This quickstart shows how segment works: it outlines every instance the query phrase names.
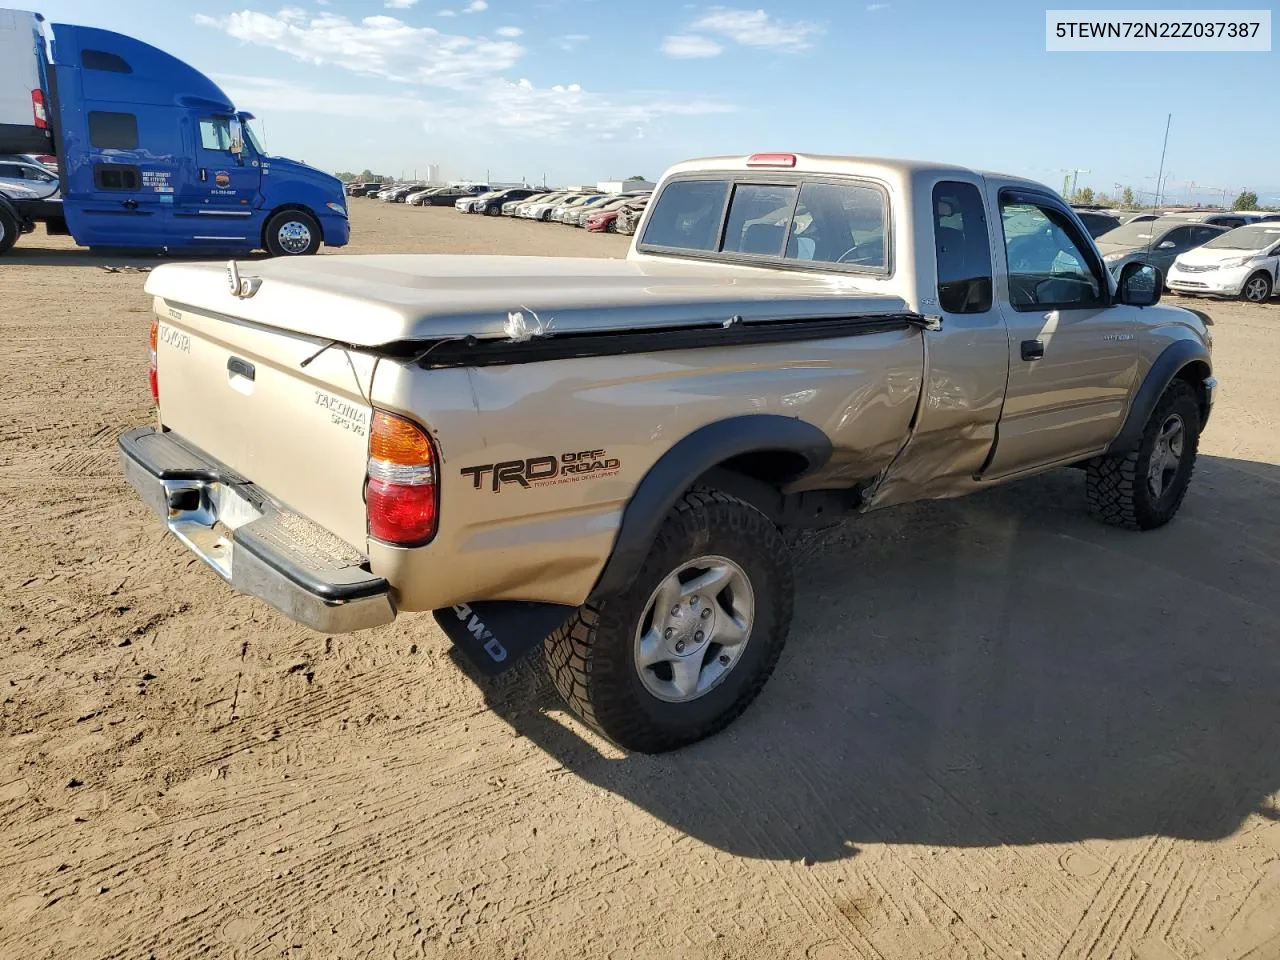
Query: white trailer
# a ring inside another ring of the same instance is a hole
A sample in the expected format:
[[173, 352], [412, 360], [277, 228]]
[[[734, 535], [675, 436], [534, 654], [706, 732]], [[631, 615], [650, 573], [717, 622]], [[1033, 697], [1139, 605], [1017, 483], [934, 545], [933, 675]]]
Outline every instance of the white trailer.
[[18, 10], [0, 9], [0, 154], [50, 154], [54, 152], [47, 81], [45, 43], [42, 26], [43, 19], [39, 14]]

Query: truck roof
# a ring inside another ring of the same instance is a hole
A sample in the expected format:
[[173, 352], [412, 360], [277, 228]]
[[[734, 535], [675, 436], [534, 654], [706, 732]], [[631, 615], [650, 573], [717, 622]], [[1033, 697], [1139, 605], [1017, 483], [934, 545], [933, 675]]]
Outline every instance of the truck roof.
[[[1021, 177], [938, 162], [895, 158], [811, 154], [787, 152], [700, 158], [677, 163], [666, 171], [664, 178], [683, 173], [718, 171], [792, 172], [818, 174], [843, 174], [869, 176], [881, 179], [908, 182], [922, 175], [937, 175], [941, 177], [963, 174], [1044, 189], [1044, 185]], [[753, 158], [778, 158], [778, 162], [753, 162]]]

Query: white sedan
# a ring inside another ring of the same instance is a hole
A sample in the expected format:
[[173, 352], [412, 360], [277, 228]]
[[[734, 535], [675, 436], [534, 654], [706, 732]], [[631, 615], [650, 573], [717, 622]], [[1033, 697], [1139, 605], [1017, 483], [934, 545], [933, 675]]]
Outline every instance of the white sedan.
[[1236, 297], [1255, 303], [1266, 303], [1280, 284], [1280, 222], [1262, 222], [1239, 227], [1221, 235], [1199, 247], [1179, 255], [1169, 270], [1165, 281], [1168, 288], [1176, 293]]

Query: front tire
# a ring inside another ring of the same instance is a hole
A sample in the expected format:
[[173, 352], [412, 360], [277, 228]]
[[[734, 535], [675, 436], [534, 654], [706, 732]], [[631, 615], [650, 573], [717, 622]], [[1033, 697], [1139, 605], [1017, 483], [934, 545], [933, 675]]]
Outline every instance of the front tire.
[[318, 222], [309, 212], [298, 210], [284, 210], [273, 215], [269, 220], [264, 231], [264, 244], [270, 255], [279, 257], [311, 255], [317, 252], [322, 242], [322, 231]]
[[1201, 422], [1199, 402], [1194, 388], [1188, 382], [1178, 379], [1169, 386], [1150, 416], [1137, 449], [1123, 456], [1117, 455], [1094, 458], [1087, 466], [1087, 495], [1090, 512], [1103, 523], [1135, 530], [1150, 530], [1166, 524], [1177, 512], [1186, 494], [1195, 465]]
[[0, 209], [0, 256], [9, 251], [15, 244], [21, 231], [18, 223], [5, 209]]
[[651, 754], [679, 748], [717, 733], [740, 715], [758, 694], [772, 672], [786, 640], [792, 613], [793, 577], [787, 549], [776, 526], [753, 506], [719, 491], [697, 487], [680, 499], [667, 517], [639, 573], [622, 594], [584, 606], [544, 642], [544, 663], [560, 695], [581, 719], [624, 749]]
[[1269, 300], [1272, 294], [1273, 286], [1271, 277], [1268, 273], [1260, 271], [1248, 279], [1243, 286], [1239, 298], [1248, 302], [1263, 304]]

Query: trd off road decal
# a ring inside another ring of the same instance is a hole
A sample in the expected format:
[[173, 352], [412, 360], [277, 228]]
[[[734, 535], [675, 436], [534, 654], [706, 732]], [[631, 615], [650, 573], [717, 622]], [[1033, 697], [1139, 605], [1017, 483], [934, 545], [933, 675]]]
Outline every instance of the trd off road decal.
[[500, 492], [505, 484], [516, 484], [526, 489], [536, 485], [570, 483], [612, 475], [620, 469], [620, 459], [608, 457], [605, 449], [563, 453], [558, 456], [543, 456], [461, 468], [460, 475], [471, 478], [474, 490], [488, 486], [492, 492]]

